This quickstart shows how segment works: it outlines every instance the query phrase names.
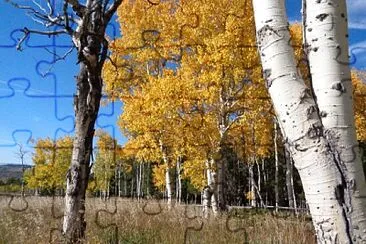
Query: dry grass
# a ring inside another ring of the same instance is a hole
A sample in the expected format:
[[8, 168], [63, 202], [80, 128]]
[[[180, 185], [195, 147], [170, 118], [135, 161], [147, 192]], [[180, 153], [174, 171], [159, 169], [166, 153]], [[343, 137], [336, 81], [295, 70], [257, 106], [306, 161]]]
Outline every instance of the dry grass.
[[[308, 244], [315, 243], [313, 229], [311, 223], [302, 218], [288, 217], [276, 217], [269, 213], [257, 213], [252, 210], [239, 213], [231, 217], [226, 216], [216, 219], [203, 220], [200, 216], [201, 208], [192, 206], [177, 206], [170, 210], [166, 209], [164, 204], [159, 205], [155, 202], [135, 202], [127, 200], [118, 199], [117, 202], [113, 199], [106, 202], [98, 199], [91, 198], [87, 200], [87, 237], [88, 243], [226, 243], [304, 243]], [[62, 243], [59, 230], [62, 222], [62, 198], [55, 199], [43, 197], [27, 197], [28, 206], [25, 211], [17, 212], [13, 209], [25, 207], [25, 203], [19, 198], [14, 199], [9, 206], [10, 197], [0, 197], [0, 244], [5, 243]], [[108, 214], [102, 210], [115, 211], [115, 205], [118, 205], [116, 214]], [[54, 211], [52, 211], [52, 202], [54, 202]]]

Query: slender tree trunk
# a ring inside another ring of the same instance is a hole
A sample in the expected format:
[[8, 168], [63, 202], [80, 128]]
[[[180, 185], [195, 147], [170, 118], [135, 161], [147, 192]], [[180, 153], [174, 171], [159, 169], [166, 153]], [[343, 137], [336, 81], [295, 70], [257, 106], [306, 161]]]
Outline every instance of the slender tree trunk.
[[128, 194], [127, 193], [127, 175], [126, 174], [128, 173], [124, 172], [123, 171], [124, 185], [124, 195], [126, 198]]
[[355, 243], [366, 242], [366, 185], [359, 145], [356, 136], [355, 124], [353, 106], [353, 90], [349, 64], [348, 47], [348, 30], [346, 0], [319, 2], [304, 0], [303, 15], [305, 29], [304, 36], [304, 42], [310, 66], [313, 90], [316, 97], [316, 101], [326, 137], [330, 143], [330, 147], [336, 152], [336, 158], [335, 162], [342, 178], [340, 189], [342, 196], [342, 207], [347, 220], [346, 231], [350, 239]]
[[[356, 192], [350, 199], [347, 183], [338, 160], [339, 154], [334, 150], [333, 141], [329, 141], [328, 133], [324, 128], [315, 101], [306, 85], [298, 73], [293, 50], [291, 46], [285, 7], [283, 0], [253, 0], [258, 44], [263, 67], [263, 71], [272, 101], [291, 153], [302, 182], [319, 243], [352, 243], [354, 238], [356, 243], [365, 237], [363, 224], [364, 218], [362, 214], [365, 208], [361, 208], [357, 205], [352, 209], [353, 203], [348, 204], [359, 191], [358, 186], [352, 185], [357, 188]], [[355, 221], [351, 223], [353, 216], [353, 212], [360, 212], [360, 219], [354, 216]], [[328, 7], [333, 8], [336, 3], [332, 1], [327, 1]], [[345, 147], [353, 147], [355, 144], [344, 144]], [[324, 1], [314, 1], [313, 4], [318, 3], [324, 4]], [[319, 15], [319, 20], [325, 17]], [[349, 174], [355, 173], [349, 170]]]
[[167, 153], [167, 148], [162, 141], [162, 140], [159, 141], [160, 145], [160, 149], [162, 154], [163, 161], [166, 167], [165, 175], [166, 191], [167, 201], [168, 207], [170, 210], [172, 203], [172, 194], [173, 196], [172, 188], [172, 184], [170, 172], [170, 164]]
[[297, 209], [296, 202], [294, 187], [293, 180], [293, 168], [292, 159], [290, 154], [286, 148], [284, 146], [284, 153], [286, 165], [286, 184], [288, 199], [288, 203], [290, 208], [294, 209], [295, 213], [297, 213]]
[[172, 189], [172, 185], [170, 173], [170, 170], [169, 165], [166, 169], [165, 173], [166, 189], [167, 203], [169, 208], [171, 207], [172, 203], [172, 194], [173, 196]]
[[255, 185], [254, 172], [253, 168], [254, 162], [251, 162], [249, 166], [249, 183], [251, 195], [250, 204], [251, 207], [256, 207], [257, 203], [256, 202], [256, 196], [255, 191], [256, 193]]
[[140, 186], [141, 190], [141, 196], [143, 199], [144, 195], [144, 184], [145, 180], [144, 182], [145, 174], [145, 164], [144, 162], [141, 166], [141, 188]]
[[146, 189], [147, 187], [146, 192], [147, 196], [150, 196], [150, 188], [151, 187], [150, 183], [151, 185], [150, 180], [150, 174], [151, 170], [150, 172], [151, 167], [149, 162], [147, 166], [147, 170], [146, 185]]
[[140, 185], [141, 180], [140, 175], [141, 163], [138, 163], [136, 173], [136, 189], [137, 199], [139, 202], [140, 198], [140, 190], [141, 192]]
[[177, 172], [177, 188], [176, 193], [177, 197], [177, 201], [180, 205], [182, 197], [182, 195], [181, 197], [182, 193], [182, 187], [181, 172], [181, 168], [182, 158], [180, 155], [177, 160], [176, 170]]
[[265, 200], [264, 202], [265, 206], [268, 206], [268, 197], [267, 182], [267, 174], [265, 164], [265, 159], [262, 159], [262, 165], [261, 163], [262, 167], [263, 179], [263, 183], [265, 187], [266, 191], [265, 189]]
[[277, 122], [275, 117], [274, 119], [274, 142], [275, 160], [275, 211], [278, 212], [279, 200], [279, 169], [278, 148], [277, 141], [278, 135]]
[[261, 181], [261, 177], [262, 173], [261, 175], [261, 170], [258, 162], [256, 161], [255, 163], [256, 165], [258, 177], [257, 181], [257, 185], [259, 194], [261, 193], [261, 185], [262, 185]]
[[131, 195], [132, 200], [134, 197], [134, 174], [132, 174], [131, 185], [130, 193]]
[[118, 197], [121, 197], [122, 193], [121, 184], [121, 166], [119, 163], [118, 172]]

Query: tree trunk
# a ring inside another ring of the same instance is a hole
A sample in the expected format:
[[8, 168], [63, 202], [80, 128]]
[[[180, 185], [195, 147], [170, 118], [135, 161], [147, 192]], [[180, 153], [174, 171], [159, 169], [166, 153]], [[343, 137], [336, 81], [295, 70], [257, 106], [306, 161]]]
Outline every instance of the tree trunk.
[[256, 193], [255, 185], [254, 172], [253, 168], [254, 162], [251, 162], [249, 166], [249, 178], [250, 194], [250, 206], [252, 207], [256, 207], [257, 203], [256, 202], [256, 196], [255, 191]]
[[118, 197], [121, 197], [122, 193], [121, 186], [121, 166], [119, 163], [118, 172]]
[[124, 197], [127, 197], [128, 195], [127, 190], [128, 192], [127, 187], [127, 173], [125, 172], [123, 172], [123, 176], [124, 186]]
[[297, 214], [297, 210], [296, 201], [294, 188], [293, 179], [293, 168], [292, 159], [290, 154], [286, 148], [284, 146], [284, 156], [286, 164], [286, 184], [288, 200], [289, 207], [292, 208]]
[[226, 179], [225, 174], [226, 170], [225, 169], [225, 161], [224, 156], [221, 152], [221, 158], [217, 160], [215, 160], [216, 162], [216, 166], [217, 170], [216, 175], [216, 189], [217, 203], [219, 211], [224, 211], [227, 209], [226, 204], [224, 183], [225, 177]]
[[[92, 144], [94, 133], [94, 126], [98, 114], [100, 102], [102, 95], [102, 81], [101, 74], [104, 63], [107, 57], [108, 45], [108, 41], [104, 38], [106, 27], [117, 8], [122, 2], [122, 0], [115, 0], [111, 6], [107, 9], [102, 6], [102, 1], [96, 0], [87, 0], [84, 8], [77, 7], [74, 1], [65, 1], [66, 4], [69, 3], [80, 18], [80, 20], [72, 38], [77, 50], [80, 67], [79, 75], [76, 79], [77, 87], [77, 92], [74, 98], [75, 126], [75, 133], [71, 163], [66, 178], [66, 184], [65, 205], [63, 227], [63, 234], [67, 243], [74, 243], [79, 242], [85, 238], [85, 231], [86, 227], [85, 216], [85, 195], [88, 184], [90, 169], [90, 157], [92, 154]], [[66, 21], [67, 26], [70, 22]]]
[[150, 183], [151, 185], [150, 180], [150, 174], [151, 176], [150, 172], [152, 171], [150, 171], [151, 167], [149, 162], [148, 164], [147, 170], [146, 185], [146, 195], [149, 196], [150, 196], [150, 188], [151, 186]]
[[168, 207], [170, 208], [172, 204], [172, 185], [170, 173], [170, 170], [169, 165], [166, 169], [165, 173], [166, 189], [166, 194]]
[[176, 189], [177, 201], [180, 205], [181, 202], [182, 196], [182, 188], [181, 171], [182, 158], [180, 155], [177, 160], [176, 168], [177, 176], [177, 185]]
[[205, 186], [207, 187], [204, 187], [202, 197], [203, 215], [204, 218], [208, 218], [209, 216], [209, 208], [211, 205], [211, 200], [212, 192], [209, 186]]
[[137, 199], [139, 202], [140, 198], [140, 190], [141, 192], [140, 185], [141, 179], [140, 177], [141, 163], [138, 163], [136, 173], [136, 189]]
[[161, 139], [159, 142], [162, 155], [163, 161], [166, 167], [165, 176], [166, 190], [166, 194], [168, 207], [170, 210], [172, 203], [172, 194], [173, 196], [172, 189], [172, 183], [170, 173], [170, 164], [167, 153], [167, 148], [162, 141]]
[[326, 136], [332, 148], [336, 153], [336, 165], [342, 177], [342, 187], [341, 191], [344, 196], [342, 200], [343, 211], [346, 216], [348, 223], [346, 227], [349, 237], [356, 243], [366, 242], [366, 185], [364, 173], [362, 165], [360, 149], [356, 137], [355, 124], [353, 106], [353, 90], [349, 65], [348, 47], [347, 10], [345, 0], [322, 2], [304, 1], [304, 22], [305, 26], [304, 39], [310, 67], [313, 89]]
[[265, 166], [265, 159], [262, 159], [262, 165], [263, 179], [263, 183], [265, 187], [266, 191], [265, 189], [265, 200], [264, 202], [265, 206], [268, 206], [268, 192], [267, 187], [268, 189], [267, 182], [267, 174]]
[[202, 201], [203, 207], [203, 215], [208, 218], [209, 212], [209, 207], [212, 206], [212, 210], [215, 216], [219, 215], [218, 214], [217, 198], [215, 172], [212, 170], [214, 162], [212, 159], [206, 161], [206, 169], [207, 185], [204, 189], [203, 198], [203, 203]]
[[278, 212], [279, 200], [279, 167], [278, 150], [278, 146], [277, 142], [278, 134], [277, 125], [277, 121], [275, 117], [274, 119], [274, 142], [275, 160], [275, 211]]
[[74, 243], [81, 239], [85, 238], [86, 223], [84, 218], [85, 208], [85, 195], [88, 183], [90, 170], [89, 166], [90, 162], [90, 156], [92, 153], [92, 142], [94, 134], [94, 125], [99, 109], [99, 104], [101, 97], [102, 88], [101, 86], [102, 82], [99, 74], [90, 71], [84, 63], [80, 63], [80, 73], [77, 79], [77, 94], [75, 97], [75, 137], [73, 145], [73, 149], [71, 165], [67, 174], [67, 183], [65, 199], [65, 206], [63, 228], [63, 232], [68, 243]]
[[[319, 243], [352, 243], [354, 239], [358, 241], [365, 236], [363, 224], [364, 217], [362, 213], [359, 221], [349, 222], [349, 216], [353, 218], [353, 211], [358, 212], [365, 211], [358, 207], [345, 209], [349, 202], [348, 185], [337, 159], [338, 155], [334, 149], [333, 142], [326, 136], [327, 132], [324, 128], [318, 112], [318, 108], [309, 90], [298, 73], [293, 51], [290, 42], [287, 19], [283, 0], [253, 0], [258, 44], [263, 67], [263, 71], [279, 122], [282, 128], [292, 156], [300, 175]], [[332, 2], [329, 8], [333, 8], [335, 3]], [[346, 148], [355, 144], [345, 144]], [[325, 16], [317, 16], [321, 19]], [[359, 236], [354, 234], [359, 232]], [[324, 1], [315, 1], [319, 3]]]

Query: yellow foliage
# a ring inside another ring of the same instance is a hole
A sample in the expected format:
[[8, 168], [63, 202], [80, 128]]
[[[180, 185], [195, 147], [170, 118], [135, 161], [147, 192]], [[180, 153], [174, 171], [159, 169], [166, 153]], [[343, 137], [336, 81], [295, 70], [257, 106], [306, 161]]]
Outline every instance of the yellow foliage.
[[154, 165], [152, 169], [153, 173], [153, 182], [156, 187], [162, 191], [164, 191], [166, 185], [165, 178], [165, 174], [167, 167], [166, 165]]
[[365, 142], [366, 140], [366, 82], [366, 74], [363, 72], [353, 70], [351, 74], [353, 87], [354, 89], [353, 95], [354, 99], [354, 105], [355, 119], [356, 127], [357, 139], [360, 141]]
[[61, 138], [54, 142], [49, 138], [44, 139], [40, 139], [36, 141], [35, 150], [33, 157], [34, 168], [32, 172], [28, 172], [25, 177], [27, 183], [29, 188], [39, 188], [51, 190], [65, 188], [66, 177], [66, 173], [70, 164], [71, 160], [73, 140], [71, 137], [68, 136]]

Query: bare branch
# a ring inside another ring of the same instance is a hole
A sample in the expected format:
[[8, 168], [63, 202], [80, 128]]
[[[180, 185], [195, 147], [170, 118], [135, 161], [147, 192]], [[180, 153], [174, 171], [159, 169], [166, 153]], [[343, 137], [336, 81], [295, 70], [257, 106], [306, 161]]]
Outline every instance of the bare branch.
[[41, 74], [44, 78], [46, 75], [46, 74], [50, 72], [56, 63], [57, 62], [61, 60], [65, 60], [68, 55], [72, 53], [72, 52], [75, 48], [75, 46], [74, 46], [68, 50], [63, 56], [60, 56], [56, 53], [52, 51], [47, 48], [45, 48], [45, 50], [56, 57], [52, 63], [52, 64], [49, 69], [45, 72]]
[[113, 4], [109, 7], [105, 14], [105, 23], [108, 23], [113, 15], [116, 11], [118, 7], [122, 4], [123, 0], [114, 0]]
[[53, 15], [54, 11], [54, 10], [50, 1], [51, 0], [47, 0], [47, 5], [49, 10], [48, 14], [49, 16]]
[[45, 13], [47, 13], [47, 12], [39, 3], [34, 0], [31, 1], [41, 10]]
[[64, 29], [60, 30], [48, 31], [35, 30], [31, 30], [26, 27], [24, 27], [22, 31], [24, 34], [24, 35], [19, 41], [16, 47], [17, 50], [22, 50], [21, 47], [21, 46], [26, 39], [27, 39], [29, 35], [33, 33], [35, 34], [51, 36], [55, 35], [64, 34], [70, 34]]
[[68, 0], [68, 2], [71, 6], [73, 10], [79, 17], [83, 17], [85, 12], [86, 7], [84, 5], [80, 4], [78, 0]]

